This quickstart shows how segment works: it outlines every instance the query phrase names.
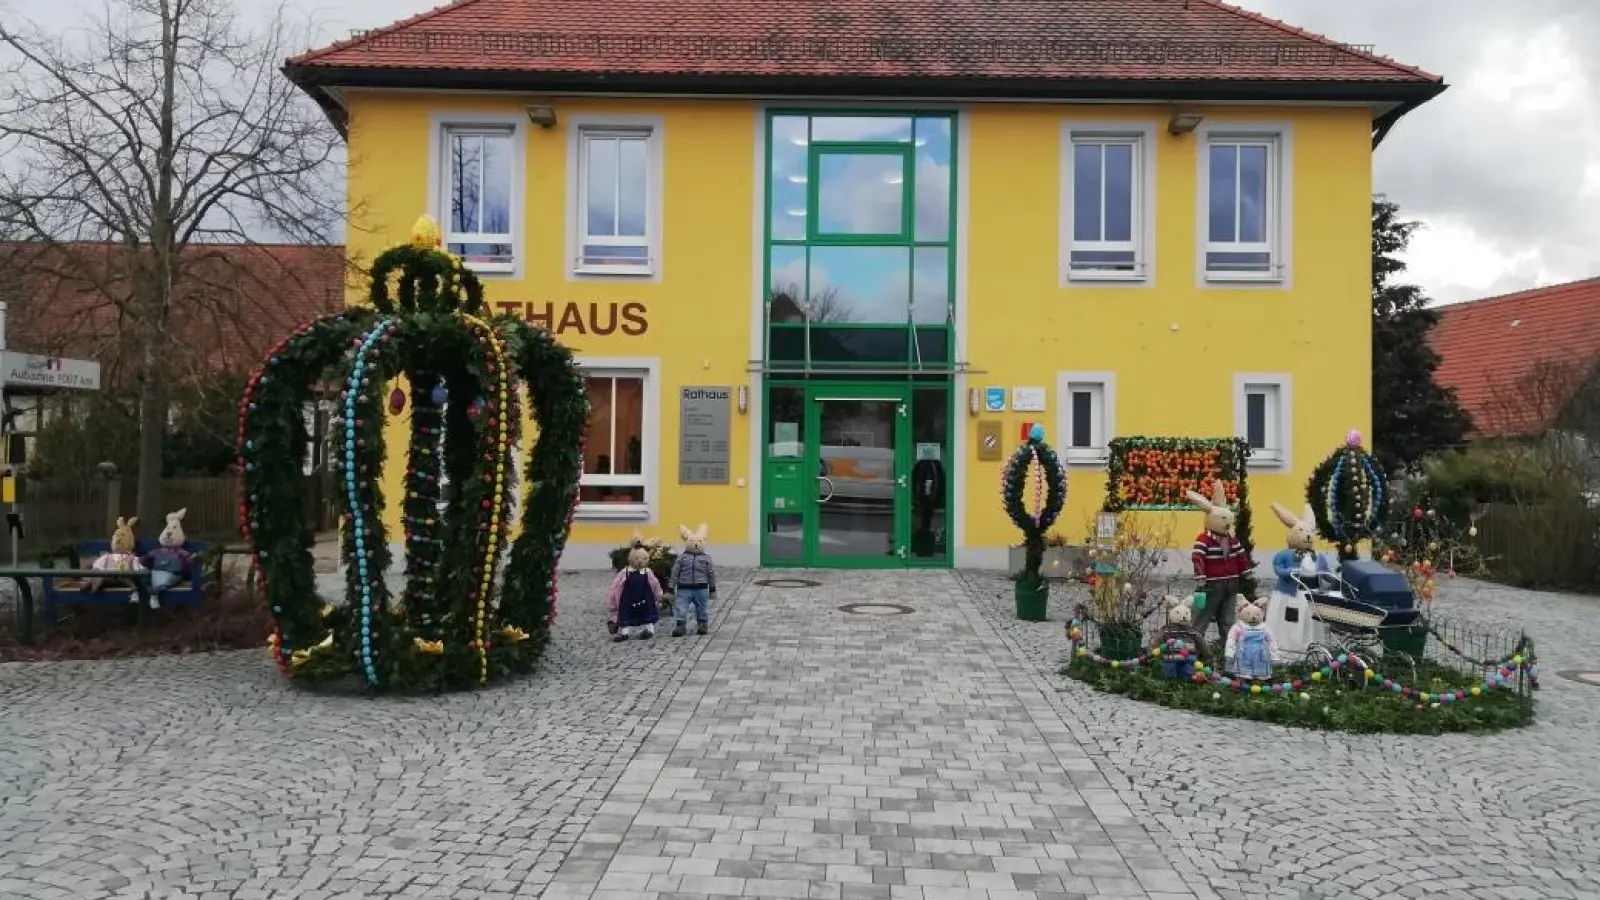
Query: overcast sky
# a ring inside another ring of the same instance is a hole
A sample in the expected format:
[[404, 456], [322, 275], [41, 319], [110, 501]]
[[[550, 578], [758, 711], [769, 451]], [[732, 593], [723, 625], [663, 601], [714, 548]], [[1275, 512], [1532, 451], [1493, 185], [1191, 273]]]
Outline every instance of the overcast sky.
[[[1411, 276], [1441, 302], [1466, 299], [1600, 274], [1600, 53], [1600, 0], [1235, 0], [1240, 5], [1353, 44], [1375, 44], [1379, 52], [1445, 76], [1451, 89], [1397, 125], [1375, 157], [1376, 188], [1401, 205], [1406, 216], [1425, 222], [1410, 253]], [[428, 0], [343, 0], [336, 4], [299, 0], [323, 41], [343, 37], [350, 29], [376, 27], [436, 5]], [[101, 0], [0, 0], [0, 14], [23, 14], [51, 26], [75, 24]], [[266, 0], [239, 0], [242, 6], [264, 6]]]

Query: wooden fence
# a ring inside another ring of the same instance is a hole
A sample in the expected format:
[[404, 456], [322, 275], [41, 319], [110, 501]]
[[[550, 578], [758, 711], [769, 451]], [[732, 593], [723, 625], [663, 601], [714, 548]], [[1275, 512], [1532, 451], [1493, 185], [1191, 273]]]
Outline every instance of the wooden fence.
[[1479, 534], [1476, 542], [1492, 579], [1519, 586], [1588, 589], [1600, 588], [1600, 510], [1575, 503], [1556, 506], [1521, 506], [1506, 504], [1488, 505], [1478, 524]]
[[[115, 516], [133, 516], [136, 496], [135, 484], [127, 480], [111, 483], [97, 479], [30, 481], [26, 486], [24, 510], [25, 537], [20, 546], [25, 555], [56, 548], [75, 541], [109, 537]], [[183, 523], [187, 534], [196, 540], [231, 541], [238, 539], [239, 482], [233, 477], [167, 478], [163, 484], [162, 510], [187, 509]], [[306, 519], [315, 531], [335, 528], [336, 515], [323, 488], [324, 478], [317, 474], [305, 476]], [[141, 523], [136, 530], [142, 536], [155, 536], [164, 523]]]

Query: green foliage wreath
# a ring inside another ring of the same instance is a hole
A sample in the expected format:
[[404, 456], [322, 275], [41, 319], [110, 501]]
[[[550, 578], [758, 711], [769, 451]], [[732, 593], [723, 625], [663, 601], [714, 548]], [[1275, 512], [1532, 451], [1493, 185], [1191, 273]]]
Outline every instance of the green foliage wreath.
[[[1037, 430], [1008, 459], [1002, 471], [1001, 495], [1005, 511], [1010, 519], [1024, 534], [1025, 563], [1019, 580], [1033, 583], [1040, 581], [1045, 536], [1058, 519], [1066, 503], [1068, 490], [1065, 471], [1058, 456]], [[1035, 488], [1041, 495], [1037, 514], [1030, 510], [1025, 499], [1030, 482], [1029, 473], [1035, 460], [1040, 468], [1040, 481]]]
[[[569, 352], [544, 331], [510, 317], [487, 318], [480, 284], [460, 260], [437, 248], [425, 232], [419, 239], [381, 254], [372, 267], [371, 309], [355, 309], [302, 326], [272, 350], [243, 393], [238, 443], [242, 474], [241, 529], [261, 569], [260, 587], [276, 625], [268, 643], [282, 672], [295, 681], [314, 682], [360, 676], [370, 688], [459, 690], [532, 669], [542, 653], [555, 612], [557, 562], [567, 539], [577, 495], [587, 405], [580, 373]], [[344, 511], [341, 548], [346, 572], [346, 603], [326, 606], [317, 594], [303, 505], [301, 468], [308, 443], [302, 410], [329, 378], [339, 384], [334, 449], [338, 490]], [[390, 540], [382, 520], [381, 474], [385, 463], [384, 420], [402, 411], [409, 401], [411, 411], [402, 507], [405, 587], [392, 597], [386, 579], [391, 562]], [[539, 433], [522, 470], [529, 483], [522, 507], [522, 534], [509, 541], [516, 514], [515, 462], [521, 435], [520, 395], [525, 385]], [[391, 386], [402, 377], [411, 391]]]

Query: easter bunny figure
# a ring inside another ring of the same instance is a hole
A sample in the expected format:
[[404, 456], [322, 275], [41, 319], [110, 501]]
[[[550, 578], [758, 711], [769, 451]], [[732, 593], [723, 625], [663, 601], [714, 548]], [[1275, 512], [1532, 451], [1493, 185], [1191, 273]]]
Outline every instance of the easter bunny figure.
[[623, 642], [634, 636], [641, 640], [653, 638], [660, 613], [661, 586], [649, 566], [649, 551], [642, 546], [635, 546], [630, 550], [627, 566], [615, 575], [609, 593], [608, 603], [609, 611], [608, 628], [613, 632], [613, 642]]
[[1236, 612], [1238, 621], [1228, 631], [1225, 652], [1228, 672], [1239, 677], [1254, 680], [1262, 680], [1272, 677], [1273, 657], [1276, 651], [1272, 634], [1264, 624], [1265, 614], [1261, 607], [1241, 597], [1237, 602]]
[[[136, 552], [136, 540], [133, 530], [138, 521], [137, 517], [126, 519], [119, 517], [109, 543], [109, 551], [95, 560], [90, 567], [95, 570], [110, 573], [143, 571], [144, 567]], [[85, 587], [88, 592], [98, 592], [106, 579], [95, 578], [89, 580]], [[130, 591], [129, 603], [138, 603], [138, 593]], [[157, 606], [157, 602], [152, 595], [151, 604]]]
[[694, 612], [697, 623], [697, 634], [706, 635], [709, 628], [709, 602], [718, 595], [714, 560], [706, 551], [707, 524], [701, 523], [697, 531], [692, 531], [680, 524], [679, 531], [686, 547], [676, 558], [671, 569], [668, 588], [676, 596], [675, 611], [676, 620], [673, 637], [681, 637], [687, 633], [687, 620], [690, 610]]
[[1225, 637], [1233, 623], [1240, 576], [1253, 568], [1253, 562], [1234, 534], [1235, 512], [1228, 507], [1224, 483], [1214, 479], [1211, 499], [1195, 491], [1186, 492], [1188, 500], [1205, 512], [1203, 530], [1196, 536], [1191, 555], [1194, 574], [1203, 583], [1204, 603], [1194, 617], [1193, 627], [1202, 640], [1206, 640], [1211, 622], [1216, 621], [1220, 637]]
[[151, 571], [152, 605], [156, 604], [156, 596], [181, 582], [193, 559], [193, 553], [185, 548], [186, 537], [182, 527], [182, 521], [186, 513], [186, 508], [167, 514], [165, 526], [158, 536], [158, 546], [142, 559], [143, 565]]
[[1302, 516], [1297, 517], [1280, 504], [1272, 503], [1272, 510], [1288, 529], [1286, 540], [1287, 547], [1274, 555], [1272, 562], [1275, 579], [1274, 588], [1267, 605], [1265, 624], [1273, 636], [1278, 652], [1285, 654], [1305, 653], [1311, 643], [1319, 639], [1319, 628], [1312, 615], [1313, 609], [1306, 587], [1316, 585], [1318, 575], [1332, 572], [1332, 567], [1328, 556], [1315, 550], [1316, 529], [1313, 512], [1308, 504]]

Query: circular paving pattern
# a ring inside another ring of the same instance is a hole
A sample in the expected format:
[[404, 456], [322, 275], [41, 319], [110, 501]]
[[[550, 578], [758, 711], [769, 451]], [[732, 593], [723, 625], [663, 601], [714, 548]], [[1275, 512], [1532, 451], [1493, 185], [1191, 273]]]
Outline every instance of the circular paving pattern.
[[753, 583], [758, 586], [782, 589], [801, 588], [812, 588], [821, 586], [821, 582], [806, 579], [792, 578], [757, 579]]
[[1600, 686], [1600, 672], [1588, 671], [1567, 670], [1556, 672], [1560, 677], [1583, 684], [1595, 686]]
[[840, 611], [851, 614], [871, 615], [884, 616], [909, 614], [915, 610], [911, 607], [899, 604], [883, 603], [852, 603], [837, 607]]

